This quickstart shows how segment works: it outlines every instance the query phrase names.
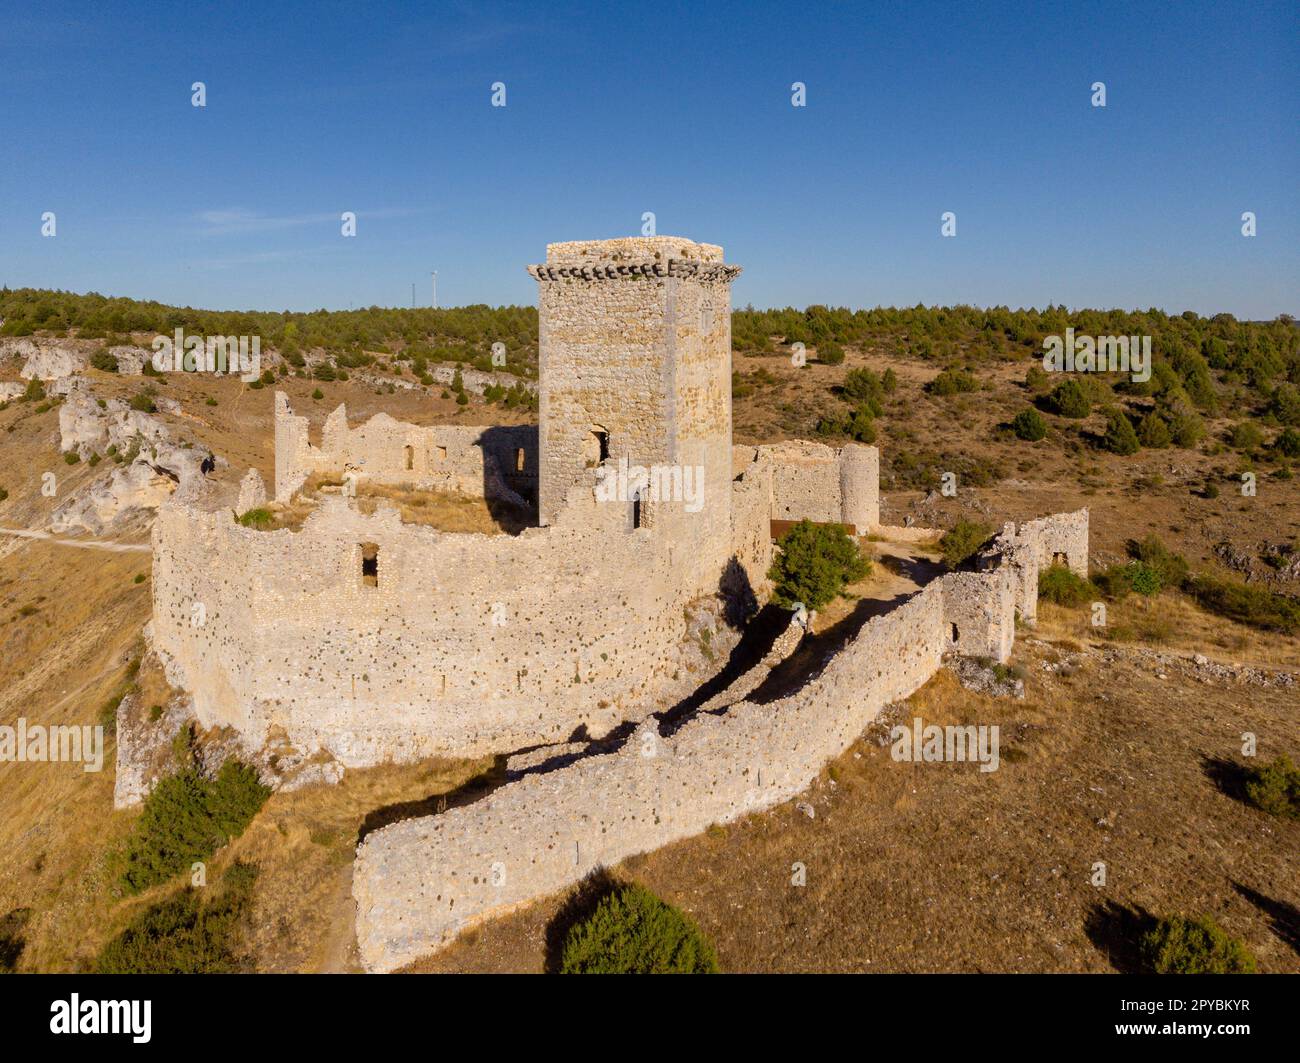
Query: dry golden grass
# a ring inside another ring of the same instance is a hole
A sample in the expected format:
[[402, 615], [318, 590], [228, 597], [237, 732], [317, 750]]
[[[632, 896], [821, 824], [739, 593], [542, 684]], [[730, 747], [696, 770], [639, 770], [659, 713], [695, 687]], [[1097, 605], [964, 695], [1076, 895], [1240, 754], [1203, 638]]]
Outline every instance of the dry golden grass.
[[[811, 821], [788, 805], [633, 860], [618, 868], [693, 913], [731, 970], [1105, 970], [1114, 967], [1102, 912], [1108, 902], [1164, 913], [1206, 911], [1248, 942], [1266, 970], [1300, 970], [1274, 913], [1300, 910], [1300, 827], [1259, 814], [1219, 789], [1205, 765], [1235, 759], [1242, 731], [1259, 734], [1260, 756], [1297, 755], [1295, 690], [1201, 681], [1185, 668], [1152, 665], [1147, 649], [1265, 667], [1300, 668], [1298, 644], [1208, 616], [1175, 594], [1144, 607], [1135, 599], [1110, 607], [1109, 638], [1098, 638], [1086, 611], [1044, 606], [1037, 633], [1021, 632], [1016, 659], [1029, 670], [1025, 701], [996, 701], [968, 692], [943, 672], [913, 698], [911, 711], [933, 722], [997, 723], [1003, 730], [1004, 764], [991, 775], [960, 765], [897, 764], [873, 741], [861, 741], [830, 765], [809, 795], [818, 815]], [[1186, 487], [1229, 458], [1147, 451], [1132, 460], [994, 440], [992, 427], [1025, 402], [1012, 387], [1024, 366], [998, 367], [1001, 391], [940, 403], [918, 390], [939, 368], [894, 362], [902, 382], [881, 423], [881, 449], [941, 441], [1001, 457], [1015, 480], [937, 502], [933, 510], [948, 523], [979, 498], [990, 523], [1090, 505], [1094, 555], [1122, 556], [1125, 540], [1154, 531], [1197, 566], [1214, 567], [1211, 545], [1222, 537], [1247, 547], [1300, 530], [1297, 488], [1265, 480], [1257, 499], [1194, 497]], [[367, 821], [435, 811], [437, 794], [453, 794], [485, 770], [484, 763], [433, 763], [349, 773], [342, 785], [273, 796], [242, 838], [213, 857], [209, 882], [236, 856], [261, 865], [250, 942], [260, 970], [343, 970], [355, 967], [349, 882], [355, 838]], [[0, 723], [95, 723], [103, 703], [122, 683], [149, 612], [148, 553], [113, 555], [0, 536]], [[112, 767], [92, 775], [73, 765], [0, 765], [0, 913], [31, 908], [20, 970], [79, 970], [136, 911], [175, 885], [129, 900], [114, 897], [110, 861], [138, 814], [112, 811]], [[162, 420], [230, 462], [215, 477], [233, 487], [249, 465], [272, 477], [272, 388], [252, 392], [235, 380], [171, 377], [157, 389], [181, 400], [185, 413]], [[61, 496], [106, 469], [64, 465], [57, 452], [57, 411], [17, 403], [0, 412], [2, 526], [41, 528], [56, 502], [39, 494], [41, 472], [55, 471]], [[524, 416], [407, 392], [381, 395], [353, 383], [320, 385], [328, 398], [311, 400], [315, 382], [290, 378], [281, 385], [318, 434], [326, 413], [345, 398], [352, 423], [381, 410], [413, 423], [518, 423]], [[564, 898], [556, 896], [488, 925], [417, 967], [427, 970], [541, 970], [545, 964], [546, 929]], [[877, 353], [854, 353], [839, 369], [814, 365], [736, 405], [737, 437], [758, 441], [808, 433], [804, 420], [834, 401], [828, 389], [856, 364], [883, 365]], [[859, 602], [894, 596], [919, 580], [881, 559]], [[97, 395], [130, 397], [147, 382], [91, 372]], [[146, 708], [168, 692], [147, 668], [137, 678]], [[893, 493], [883, 517], [895, 523], [920, 493]], [[1100, 891], [1087, 881], [1096, 860], [1106, 861], [1110, 886]], [[807, 865], [808, 886], [790, 886], [790, 864]], [[839, 616], [829, 606], [821, 620], [832, 629]], [[780, 376], [780, 358], [761, 360]]]
[[1177, 592], [1165, 592], [1149, 600], [1133, 594], [1121, 602], [1107, 602], [1106, 627], [1093, 627], [1089, 605], [1070, 609], [1044, 602], [1040, 603], [1039, 628], [1060, 636], [1068, 636], [1095, 647], [1111, 644], [1141, 644], [1160, 651], [1185, 655], [1201, 653], [1224, 663], [1300, 672], [1300, 640], [1276, 633], [1260, 631], [1238, 624], [1225, 622], [1197, 607], [1195, 603]]
[[234, 860], [247, 860], [260, 867], [248, 943], [259, 972], [338, 972], [359, 970], [354, 934], [355, 904], [351, 896], [352, 865], [360, 831], [419, 812], [432, 813], [437, 795], [448, 795], [491, 768], [492, 761], [437, 761], [348, 772], [340, 786], [315, 786], [297, 792], [274, 794], [241, 838], [222, 850], [214, 864], [216, 875]]
[[[382, 503], [396, 507], [403, 523], [429, 527], [445, 532], [493, 535], [514, 534], [536, 524], [536, 516], [530, 509], [504, 502], [489, 502], [484, 498], [448, 491], [426, 489], [407, 484], [388, 485], [360, 482], [354, 488], [355, 505], [364, 514], [373, 515]], [[325, 496], [339, 493], [341, 481], [314, 473], [289, 503], [270, 502], [264, 508], [271, 518], [262, 530], [300, 530]]]
[[358, 509], [367, 514], [373, 513], [382, 500], [396, 505], [404, 523], [427, 526], [448, 532], [487, 534], [516, 534], [522, 529], [536, 524], [535, 515], [523, 508], [502, 502], [489, 504], [484, 498], [449, 492], [423, 490], [407, 485], [359, 484], [356, 493]]
[[[97, 724], [103, 704], [122, 689], [131, 661], [140, 658], [142, 627], [150, 619], [149, 552], [111, 553], [0, 535], [0, 723], [12, 726], [20, 715], [31, 724]], [[19, 970], [60, 971], [86, 970], [103, 944], [142, 908], [183, 884], [177, 881], [125, 900], [118, 895], [112, 859], [126, 839], [139, 812], [112, 810], [114, 740], [107, 738], [104, 771], [89, 774], [74, 764], [0, 764], [0, 918], [18, 908], [30, 909]], [[481, 763], [434, 763], [351, 773], [342, 785], [274, 796], [243, 838], [215, 855], [208, 873], [212, 883], [235, 856], [249, 856], [262, 866], [252, 934], [256, 963], [260, 969], [345, 969], [352, 936], [353, 907], [347, 881], [358, 828], [376, 810], [449, 792], [484, 770]], [[43, 528], [53, 508], [72, 490], [108, 468], [64, 464], [57, 451], [58, 408], [37, 414], [33, 404], [14, 404], [0, 412], [0, 441], [5, 459], [0, 481], [10, 495], [0, 506], [0, 527]], [[271, 391], [249, 392], [233, 380], [175, 380], [163, 394], [188, 394], [207, 420], [176, 429], [227, 456], [240, 455], [223, 474], [235, 481], [264, 455], [263, 476], [270, 476]], [[170, 693], [161, 674], [146, 665], [135, 678], [143, 708], [165, 703]], [[97, 394], [130, 396], [147, 382], [94, 373]], [[54, 470], [60, 491], [53, 499], [41, 495], [41, 476]], [[221, 395], [221, 405], [211, 409], [200, 402], [205, 391]], [[146, 533], [141, 528], [118, 537], [123, 541], [146, 542]]]
[[[1126, 650], [1115, 664], [1091, 654], [1070, 674], [1045, 671], [1063, 652], [1042, 642], [1022, 645], [1017, 658], [1029, 672], [1025, 700], [996, 700], [968, 691], [943, 671], [912, 698], [902, 718], [921, 717], [926, 723], [997, 724], [1001, 729], [1002, 763], [997, 772], [980, 773], [974, 765], [896, 763], [885, 746], [864, 738], [831, 764], [803, 799], [815, 806], [815, 820], [785, 805], [623, 863], [615, 875], [634, 878], [690, 913], [717, 946], [724, 969], [732, 971], [1107, 971], [1128, 966], [1117, 912], [1208, 912], [1248, 944], [1266, 971], [1300, 971], [1300, 956], [1287, 941], [1286, 911], [1300, 908], [1300, 825], [1262, 814], [1219, 789], [1207, 765], [1236, 759], [1243, 730], [1260, 735], [1260, 757], [1295, 753], [1295, 690], [1202, 684], [1171, 670], [1164, 679]], [[483, 926], [445, 951], [412, 965], [415, 971], [538, 971], [546, 968], [548, 927], [566, 902], [567, 893]], [[1096, 862], [1107, 865], [1106, 888], [1090, 884]], [[807, 867], [807, 885], [791, 885], [795, 862]]]

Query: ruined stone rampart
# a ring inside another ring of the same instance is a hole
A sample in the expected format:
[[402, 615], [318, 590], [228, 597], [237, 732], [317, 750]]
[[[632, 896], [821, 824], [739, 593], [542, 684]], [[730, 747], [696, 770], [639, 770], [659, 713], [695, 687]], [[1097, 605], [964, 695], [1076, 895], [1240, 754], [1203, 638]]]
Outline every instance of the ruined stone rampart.
[[[595, 870], [784, 801], [803, 791], [828, 760], [839, 754], [891, 702], [907, 697], [935, 674], [946, 651], [1005, 660], [1015, 631], [1012, 573], [1000, 565], [988, 572], [952, 573], [929, 584], [891, 612], [869, 620], [856, 636], [796, 693], [767, 704], [739, 701], [721, 714], [698, 714], [670, 736], [660, 736], [655, 719], [646, 720], [618, 752], [588, 757], [550, 773], [525, 776], [472, 805], [389, 826], [368, 836], [359, 847], [353, 881], [360, 954], [369, 971], [390, 971], [450, 942], [460, 930], [573, 884]], [[1031, 540], [1047, 534], [1046, 527], [1078, 529], [1078, 520], [1046, 525], [1029, 533]]]
[[535, 426], [422, 426], [401, 422], [382, 412], [355, 427], [349, 427], [345, 408], [341, 403], [326, 419], [319, 447], [310, 443], [308, 418], [294, 414], [284, 393], [275, 394], [275, 500], [287, 503], [312, 474], [340, 478], [350, 473], [358, 482], [410, 485], [482, 497], [499, 493], [501, 484], [526, 497], [535, 497], [537, 478], [537, 430]]
[[772, 473], [772, 502], [770, 518], [780, 520], [808, 519], [817, 522], [842, 523], [855, 528], [858, 534], [867, 534], [879, 527], [879, 452], [875, 447], [851, 443], [840, 449], [810, 441], [788, 441], [779, 444], [734, 447], [732, 456], [733, 470], [738, 472], [754, 463], [769, 466]]
[[732, 589], [744, 590], [746, 586], [756, 597], [765, 598], [770, 586], [768, 574], [773, 558], [773, 545], [770, 533], [770, 516], [772, 505], [772, 486], [773, 472], [771, 466], [755, 463], [733, 480], [731, 509], [732, 529], [732, 545], [735, 567], [729, 575], [734, 582]]
[[369, 517], [340, 497], [327, 498], [298, 531], [242, 528], [227, 511], [206, 512], [187, 506], [165, 506], [154, 526], [154, 639], [175, 685], [192, 692], [201, 722], [236, 726], [253, 742], [278, 726], [303, 750], [326, 749], [349, 767], [436, 755], [473, 755], [562, 740], [584, 725], [594, 736], [649, 709], [657, 683], [672, 671], [686, 603], [719, 587], [695, 588], [680, 580], [681, 545], [627, 525], [622, 508], [595, 502], [590, 489], [575, 492], [560, 524], [511, 535], [454, 534], [402, 523], [396, 510], [382, 505]]
[[1033, 623], [1036, 619], [1039, 574], [1041, 570], [1054, 564], [1063, 564], [1085, 579], [1088, 573], [1089, 511], [1085, 508], [1069, 513], [1061, 513], [1015, 525], [1008, 523], [980, 557], [982, 568], [1004, 567], [1009, 571], [1011, 583], [1011, 593], [1017, 613], [1024, 622]]

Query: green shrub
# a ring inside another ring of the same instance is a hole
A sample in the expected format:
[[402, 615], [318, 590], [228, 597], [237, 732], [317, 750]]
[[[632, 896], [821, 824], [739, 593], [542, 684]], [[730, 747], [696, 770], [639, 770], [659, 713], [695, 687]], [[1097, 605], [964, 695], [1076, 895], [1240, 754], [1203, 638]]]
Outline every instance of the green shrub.
[[1097, 589], [1087, 580], [1079, 576], [1066, 566], [1055, 564], [1039, 571], [1038, 596], [1059, 605], [1073, 607], [1092, 600], [1097, 596]]
[[1233, 448], [1245, 451], [1249, 451], [1259, 447], [1263, 440], [1263, 434], [1261, 430], [1255, 423], [1247, 421], [1238, 424], [1233, 427], [1229, 437], [1230, 444]]
[[883, 392], [887, 395], [892, 394], [897, 390], [898, 380], [896, 373], [892, 368], [887, 368], [884, 373], [881, 379], [881, 384]]
[[1058, 384], [1052, 391], [1048, 400], [1050, 408], [1058, 415], [1073, 419], [1087, 418], [1091, 411], [1091, 402], [1085, 390], [1076, 379], [1070, 378]]
[[856, 542], [838, 525], [818, 525], [804, 519], [794, 526], [778, 543], [778, 553], [771, 566], [768, 575], [775, 585], [773, 597], [778, 604], [789, 608], [800, 602], [810, 610], [819, 608], [835, 598], [847, 584], [863, 579], [871, 572], [871, 562], [861, 555]]
[[1158, 594], [1164, 585], [1159, 570], [1138, 560], [1130, 564], [1127, 569], [1128, 586], [1136, 593], [1149, 597]]
[[1300, 426], [1300, 389], [1288, 383], [1282, 383], [1274, 390], [1268, 409], [1271, 414], [1283, 425]]
[[1173, 443], [1181, 448], [1192, 448], [1202, 439], [1205, 433], [1204, 422], [1196, 412], [1181, 406], [1166, 412], [1165, 416]]
[[1245, 791], [1248, 801], [1261, 810], [1270, 814], [1293, 819], [1300, 818], [1300, 769], [1284, 754], [1265, 766], [1254, 768], [1245, 784]]
[[1139, 440], [1127, 415], [1119, 409], [1113, 409], [1107, 412], [1107, 421], [1102, 441], [1103, 448], [1119, 455], [1131, 455], [1137, 453], [1140, 448]]
[[1171, 919], [1164, 919], [1142, 936], [1141, 951], [1150, 969], [1158, 974], [1218, 974], [1255, 973], [1257, 962], [1242, 942], [1233, 938], [1208, 916], [1191, 919], [1177, 916]]
[[314, 400], [319, 401], [324, 398], [324, 394], [322, 390], [316, 387], [311, 394], [311, 398]]
[[1300, 601], [1257, 586], [1201, 575], [1186, 582], [1183, 588], [1204, 610], [1262, 630], [1275, 631], [1290, 635], [1300, 633]]
[[925, 386], [925, 390], [932, 395], [941, 396], [949, 396], [955, 394], [972, 392], [978, 389], [978, 381], [970, 372], [963, 370], [948, 369], [941, 372]]
[[72, 465], [77, 464], [80, 460], [79, 454], [75, 451], [69, 451], [63, 454], [63, 459], [67, 465]]
[[37, 378], [33, 377], [28, 383], [22, 395], [20, 396], [19, 401], [26, 403], [27, 402], [40, 401], [46, 398], [46, 394], [42, 382]]
[[945, 563], [950, 570], [954, 569], [976, 553], [991, 535], [991, 527], [982, 523], [961, 517], [954, 525], [940, 540], [939, 544]]
[[1273, 441], [1273, 448], [1288, 458], [1295, 458], [1300, 457], [1300, 432], [1293, 428], [1288, 427]]
[[99, 371], [114, 373], [118, 372], [118, 363], [117, 358], [106, 350], [102, 349], [93, 353], [90, 358], [90, 365]]
[[871, 409], [864, 404], [855, 409], [849, 419], [847, 426], [847, 434], [856, 442], [867, 444], [874, 443], [877, 436]]
[[862, 367], [848, 371], [842, 389], [843, 396], [848, 400], [855, 403], [868, 402], [879, 403], [885, 392], [884, 384], [880, 377], [869, 368]]
[[249, 510], [239, 516], [238, 521], [242, 526], [262, 530], [270, 528], [274, 522], [273, 514], [266, 508], [257, 507]]
[[715, 950], [689, 917], [639, 885], [618, 887], [602, 898], [590, 916], [570, 929], [562, 946], [561, 971], [566, 974], [671, 973], [717, 973], [719, 969]]
[[193, 862], [206, 860], [217, 849], [240, 835], [262, 806], [271, 790], [261, 784], [254, 769], [234, 759], [224, 763], [215, 779], [206, 779], [193, 765], [162, 779], [144, 801], [144, 809], [127, 843], [122, 883], [127, 892], [137, 893], [189, 869]]
[[1033, 365], [1026, 371], [1025, 387], [1032, 394], [1043, 394], [1049, 389], [1050, 378], [1044, 369], [1039, 365]]
[[841, 415], [833, 414], [820, 418], [815, 431], [822, 436], [848, 436], [858, 442], [870, 444], [876, 440], [876, 433], [872, 410], [867, 404], [861, 404], [854, 411]]
[[173, 896], [144, 910], [116, 937], [103, 948], [96, 960], [97, 974], [154, 974], [237, 973], [250, 970], [251, 964], [241, 956], [241, 940], [249, 911], [258, 870], [252, 864], [233, 863], [222, 877], [220, 894], [205, 904], [199, 891], [188, 887]]
[[1168, 549], [1153, 532], [1140, 540], [1129, 540], [1126, 544], [1126, 550], [1131, 558], [1152, 568], [1157, 572], [1163, 585], [1170, 587], [1179, 587], [1189, 575], [1189, 565], [1182, 555]]
[[825, 364], [835, 366], [842, 364], [845, 359], [845, 351], [840, 345], [834, 342], [827, 342], [817, 346], [817, 354], [820, 361]]
[[205, 403], [207, 406], [214, 407], [218, 405], [218, 400], [215, 398], [210, 396], [205, 399]]
[[147, 387], [130, 398], [129, 405], [131, 409], [151, 414], [156, 413], [157, 409], [154, 401], [156, 393], [152, 387]]
[[1156, 449], [1161, 449], [1170, 445], [1172, 438], [1167, 424], [1158, 414], [1151, 412], [1142, 417], [1137, 428], [1137, 438], [1141, 446]]
[[1038, 411], [1031, 407], [1021, 411], [1012, 421], [1012, 428], [1019, 439], [1032, 442], [1040, 441], [1047, 435], [1047, 424]]

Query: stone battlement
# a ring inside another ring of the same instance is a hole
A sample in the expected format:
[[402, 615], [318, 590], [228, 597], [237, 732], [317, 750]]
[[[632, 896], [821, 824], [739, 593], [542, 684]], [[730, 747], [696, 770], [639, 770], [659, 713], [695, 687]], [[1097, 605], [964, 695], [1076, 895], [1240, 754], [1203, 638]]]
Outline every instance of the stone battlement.
[[569, 265], [599, 262], [664, 261], [678, 259], [722, 263], [724, 250], [718, 245], [699, 243], [686, 238], [666, 236], [630, 237], [612, 239], [559, 242], [547, 244], [547, 265]]

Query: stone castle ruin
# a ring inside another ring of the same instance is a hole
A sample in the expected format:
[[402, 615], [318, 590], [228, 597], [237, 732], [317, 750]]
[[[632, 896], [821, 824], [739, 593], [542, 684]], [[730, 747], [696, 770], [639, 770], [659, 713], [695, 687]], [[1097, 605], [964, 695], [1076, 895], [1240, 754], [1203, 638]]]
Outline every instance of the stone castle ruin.
[[[917, 532], [880, 526], [876, 448], [796, 442], [747, 447], [732, 444], [730, 287], [740, 268], [724, 263], [721, 248], [678, 238], [653, 237], [553, 244], [530, 273], [538, 282], [540, 314], [539, 425], [520, 427], [415, 426], [381, 413], [353, 427], [341, 405], [326, 420], [317, 445], [282, 393], [275, 396], [275, 501], [295, 505], [307, 484], [327, 485], [299, 528], [267, 531], [241, 525], [235, 516], [267, 499], [256, 472], [245, 479], [236, 507], [177, 496], [162, 506], [154, 526], [154, 645], [173, 684], [189, 692], [200, 724], [231, 727], [253, 749], [275, 742], [346, 768], [430, 757], [540, 751], [513, 780], [474, 804], [371, 832], [360, 845], [354, 876], [360, 952], [368, 970], [391, 970], [447, 943], [464, 927], [571, 884], [593, 870], [798, 794], [884, 707], [926, 683], [948, 653], [1007, 660], [1017, 617], [1033, 620], [1039, 567], [1059, 561], [1087, 573], [1087, 510], [1004, 527], [974, 568], [937, 578], [893, 610], [869, 620], [844, 648], [790, 695], [764, 704], [746, 700], [775, 661], [793, 651], [804, 631], [798, 616], [751, 673], [731, 683], [669, 735], [654, 712], [681, 697], [680, 651], [692, 610], [703, 600], [763, 600], [773, 553], [772, 522], [807, 518], [889, 538], [915, 539]], [[528, 518], [511, 534], [451, 532], [409, 522], [381, 497], [369, 513], [356, 496], [372, 486], [469, 496]]]

